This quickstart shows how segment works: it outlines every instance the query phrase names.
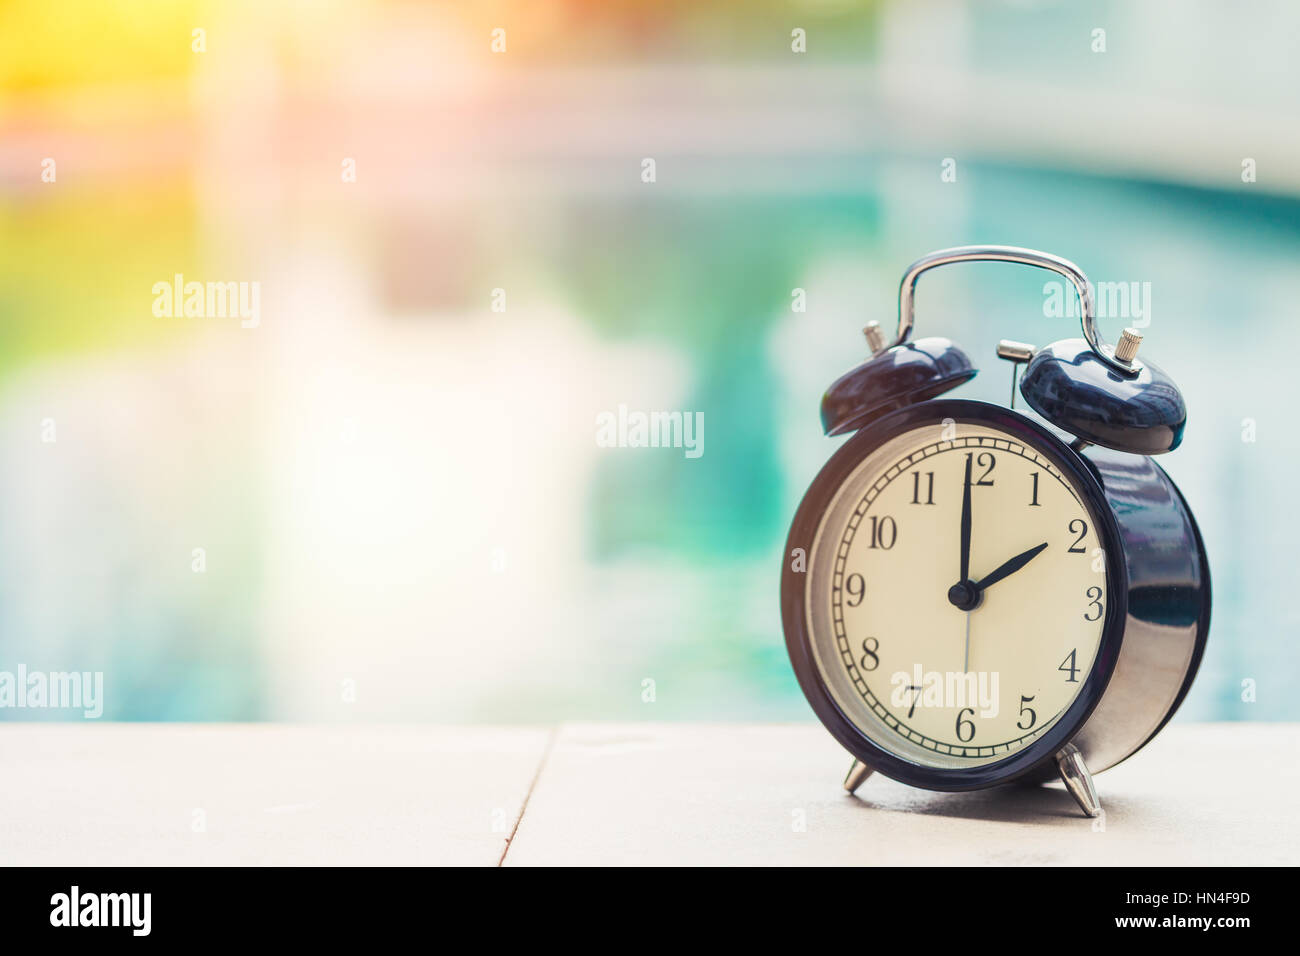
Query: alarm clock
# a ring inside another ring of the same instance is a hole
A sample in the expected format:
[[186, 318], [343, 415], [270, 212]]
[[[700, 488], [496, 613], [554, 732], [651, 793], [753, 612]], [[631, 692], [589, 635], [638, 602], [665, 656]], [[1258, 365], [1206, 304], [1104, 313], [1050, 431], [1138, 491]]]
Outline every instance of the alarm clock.
[[[870, 357], [833, 383], [822, 398], [821, 418], [826, 435], [851, 435], [814, 478], [794, 516], [783, 561], [781, 600], [786, 645], [800, 686], [817, 717], [854, 759], [843, 786], [852, 794], [876, 771], [907, 785], [941, 791], [964, 791], [1017, 782], [1044, 783], [1059, 776], [1086, 816], [1102, 813], [1092, 776], [1134, 755], [1166, 725], [1191, 687], [1206, 643], [1211, 605], [1209, 568], [1200, 532], [1184, 496], [1153, 458], [1180, 445], [1186, 420], [1185, 400], [1172, 379], [1138, 350], [1143, 336], [1129, 328], [1112, 347], [1097, 332], [1091, 287], [1079, 267], [1055, 255], [1006, 245], [944, 249], [913, 262], [901, 279], [897, 335], [888, 346], [878, 323], [865, 328]], [[996, 355], [1012, 364], [1009, 406], [942, 397], [977, 374], [967, 353], [945, 337], [912, 338], [916, 280], [933, 267], [972, 261], [1008, 262], [1048, 269], [1068, 279], [1079, 298], [1082, 336], [1039, 347], [1003, 340]], [[1015, 408], [1018, 391], [1031, 412]]]

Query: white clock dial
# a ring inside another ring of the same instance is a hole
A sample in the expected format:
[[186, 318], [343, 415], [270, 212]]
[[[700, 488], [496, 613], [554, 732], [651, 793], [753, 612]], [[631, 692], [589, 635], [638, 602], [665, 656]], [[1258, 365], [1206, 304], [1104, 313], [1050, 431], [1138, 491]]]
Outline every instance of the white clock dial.
[[[971, 767], [1000, 760], [1033, 742], [1065, 712], [1086, 681], [1102, 638], [1109, 593], [1097, 520], [1080, 490], [1044, 450], [988, 426], [949, 423], [920, 426], [885, 443], [861, 462], [836, 493], [819, 526], [810, 560], [808, 615], [814, 655], [827, 685], [843, 712], [884, 749], [918, 763], [940, 767]], [[963, 511], [969, 515], [967, 575], [962, 577]]]

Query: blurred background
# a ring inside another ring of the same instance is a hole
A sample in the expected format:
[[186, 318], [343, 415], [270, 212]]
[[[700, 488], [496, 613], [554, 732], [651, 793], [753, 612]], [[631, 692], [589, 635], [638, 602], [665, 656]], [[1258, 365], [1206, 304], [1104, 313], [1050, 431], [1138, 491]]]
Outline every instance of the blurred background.
[[[1215, 608], [1207, 658], [1179, 719], [1300, 720], [1300, 575], [1295, 560], [1294, 312], [1300, 297], [1300, 7], [1283, 2], [849, 2], [841, 0], [298, 3], [11, 0], [0, 1], [0, 669], [103, 671], [106, 720], [810, 720], [785, 656], [777, 604], [784, 535], [803, 490], [839, 442], [821, 437], [817, 406], [825, 385], [865, 356], [860, 327], [872, 318], [893, 330], [900, 273], [925, 251], [973, 242], [1038, 247], [1079, 262], [1095, 282], [1146, 283], [1144, 349], [1185, 389], [1190, 413], [1184, 446], [1162, 460], [1197, 513], [1213, 564]], [[926, 276], [918, 298], [918, 333], [954, 337], [984, 371], [953, 396], [1005, 402], [1011, 378], [992, 350], [1000, 337], [1042, 344], [1078, 334], [1078, 318], [1047, 315], [1046, 272], [971, 264]], [[619, 408], [704, 412], [704, 454], [598, 446], [596, 416]], [[156, 316], [154, 284], [187, 281], [258, 282], [261, 319]], [[69, 719], [67, 712], [3, 710], [2, 719]], [[1133, 318], [1103, 319], [1110, 341]]]

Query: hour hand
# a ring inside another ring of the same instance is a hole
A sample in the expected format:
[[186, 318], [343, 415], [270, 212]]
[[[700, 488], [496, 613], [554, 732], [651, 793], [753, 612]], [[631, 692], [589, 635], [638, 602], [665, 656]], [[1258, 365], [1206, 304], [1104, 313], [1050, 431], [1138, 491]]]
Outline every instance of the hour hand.
[[1048, 543], [1044, 542], [1019, 554], [1005, 562], [991, 573], [975, 583], [975, 587], [980, 591], [1021, 569], [1040, 553], [1048, 547]]

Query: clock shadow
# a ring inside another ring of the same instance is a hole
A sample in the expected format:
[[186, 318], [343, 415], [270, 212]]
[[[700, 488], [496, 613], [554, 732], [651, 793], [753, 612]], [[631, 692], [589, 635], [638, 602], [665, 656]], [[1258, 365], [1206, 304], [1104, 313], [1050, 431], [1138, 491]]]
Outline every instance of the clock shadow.
[[884, 810], [990, 822], [1076, 821], [1086, 825], [1090, 819], [1084, 816], [1076, 802], [1064, 789], [1038, 784], [1012, 784], [975, 791], [959, 792], [928, 791], [908, 788], [893, 788], [872, 794], [869, 781], [856, 795], [846, 795], [846, 799], [861, 805], [861, 809]]

